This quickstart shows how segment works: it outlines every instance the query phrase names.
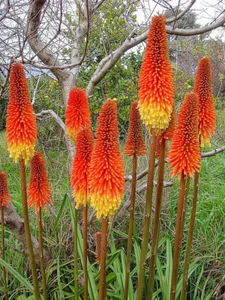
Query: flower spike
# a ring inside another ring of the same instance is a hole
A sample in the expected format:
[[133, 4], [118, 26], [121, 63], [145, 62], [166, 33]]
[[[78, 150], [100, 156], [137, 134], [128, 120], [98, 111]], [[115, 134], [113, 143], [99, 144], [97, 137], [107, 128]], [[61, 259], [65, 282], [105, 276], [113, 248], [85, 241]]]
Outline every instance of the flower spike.
[[114, 214], [115, 211], [120, 204], [124, 191], [124, 168], [121, 154], [119, 149], [118, 134], [118, 123], [116, 113], [116, 102], [112, 100], [107, 100], [102, 106], [98, 120], [98, 125], [96, 133], [96, 139], [91, 159], [89, 178], [89, 193], [91, 205], [95, 208], [97, 212], [96, 214], [98, 218], [102, 217], [105, 218]]
[[198, 137], [198, 96], [194, 93], [188, 93], [185, 97], [179, 113], [177, 127], [174, 133], [172, 141], [172, 147], [170, 153], [169, 164], [170, 162], [170, 168], [174, 168], [169, 175], [174, 176], [178, 173], [180, 180], [182, 176], [186, 175], [191, 178], [194, 172], [199, 172], [200, 164], [200, 151]]
[[75, 141], [78, 132], [81, 128], [86, 126], [90, 127], [91, 125], [91, 120], [90, 115], [89, 106], [86, 94], [84, 90], [80, 88], [74, 88], [70, 91], [66, 113], [66, 131], [69, 136], [70, 136], [71, 140]]
[[30, 101], [28, 89], [24, 71], [23, 67], [21, 63], [15, 62], [17, 63], [12, 64], [10, 74], [10, 83], [9, 102], [7, 110], [6, 129], [6, 133], [8, 148], [11, 157], [17, 162], [24, 160], [26, 164], [30, 158], [33, 154], [37, 136], [36, 121], [35, 115]]
[[125, 145], [124, 153], [128, 156], [137, 155], [135, 156], [145, 155], [146, 151], [146, 147], [144, 141], [141, 125], [140, 116], [137, 106], [137, 102], [132, 102], [131, 106], [129, 127], [127, 139]]
[[202, 148], [205, 144], [210, 146], [210, 137], [214, 132], [216, 124], [215, 110], [212, 92], [211, 79], [211, 67], [210, 58], [206, 57], [201, 59], [198, 66], [195, 83], [194, 90], [198, 96], [199, 100], [199, 125], [198, 131], [199, 129], [200, 144]]
[[93, 146], [93, 142], [92, 133], [89, 127], [85, 127], [78, 132], [76, 142], [76, 152], [74, 158], [72, 170], [71, 175], [71, 186], [73, 189], [73, 195], [75, 199], [76, 203], [76, 210], [82, 203], [85, 207], [87, 203], [87, 193], [88, 173], [91, 159], [91, 155]]
[[37, 151], [32, 158], [30, 163], [31, 167], [30, 174], [30, 182], [29, 184], [27, 193], [29, 198], [28, 199], [28, 204], [30, 207], [33, 206], [35, 207], [35, 211], [38, 212], [42, 206], [44, 209], [46, 204], [51, 204], [50, 196], [51, 194], [49, 183], [47, 175], [45, 168], [44, 160], [41, 152]]
[[157, 134], [168, 127], [173, 107], [174, 99], [173, 75], [171, 66], [169, 60], [165, 24], [165, 20], [163, 16], [153, 16], [148, 36], [144, 57], [139, 76], [139, 80], [138, 84], [139, 90], [138, 97], [139, 95], [139, 102], [138, 104], [142, 120], [151, 134], [153, 133]]
[[8, 207], [8, 206], [10, 203], [10, 197], [7, 184], [7, 176], [5, 172], [0, 172], [0, 207], [4, 207], [2, 206]]

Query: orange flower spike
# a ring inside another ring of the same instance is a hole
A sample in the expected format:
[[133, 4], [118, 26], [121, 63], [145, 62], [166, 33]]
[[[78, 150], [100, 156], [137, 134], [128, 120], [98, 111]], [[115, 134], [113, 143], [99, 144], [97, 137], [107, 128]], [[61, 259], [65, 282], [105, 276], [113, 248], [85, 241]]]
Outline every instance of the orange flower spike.
[[[172, 140], [173, 135], [176, 127], [176, 111], [174, 107], [171, 115], [171, 119], [169, 125], [166, 130], [161, 133], [161, 134], [156, 137], [156, 147], [155, 154], [156, 158], [159, 158], [160, 154], [161, 147], [162, 141], [163, 139], [168, 140]], [[167, 143], [166, 146], [166, 151], [165, 155], [167, 158], [169, 154], [168, 152]]]
[[124, 191], [124, 168], [121, 154], [119, 149], [118, 134], [118, 123], [116, 113], [116, 102], [112, 100], [107, 100], [102, 106], [98, 120], [98, 125], [96, 133], [96, 138], [92, 155], [89, 176], [89, 195], [91, 204], [96, 210], [96, 214], [98, 218], [112, 216], [121, 203]]
[[132, 102], [131, 107], [130, 116], [130, 120], [129, 125], [128, 134], [125, 145], [124, 153], [128, 156], [137, 155], [135, 156], [145, 155], [146, 151], [146, 147], [144, 141], [141, 124], [139, 111], [138, 110], [137, 106], [137, 102]]
[[9, 152], [11, 157], [17, 162], [22, 161], [20, 160], [24, 159], [26, 164], [30, 158], [31, 158], [34, 152], [34, 148], [36, 141], [37, 136], [36, 121], [35, 115], [30, 101], [27, 83], [23, 67], [21, 63], [15, 62], [17, 63], [12, 64], [10, 74], [10, 84], [9, 101], [7, 110], [6, 129], [6, 135], [8, 147]]
[[0, 207], [4, 207], [2, 206], [8, 207], [8, 206], [10, 203], [10, 197], [8, 189], [7, 180], [7, 176], [5, 172], [0, 172]]
[[70, 182], [71, 180], [71, 186], [73, 189], [73, 195], [76, 201], [76, 208], [83, 204], [85, 207], [87, 203], [87, 191], [88, 173], [90, 165], [92, 149], [93, 147], [93, 142], [92, 133], [89, 127], [85, 127], [78, 132], [76, 140], [76, 152], [74, 158]]
[[196, 75], [194, 90], [197, 95], [198, 95], [199, 99], [199, 125], [198, 131], [199, 129], [200, 142], [202, 148], [205, 144], [210, 146], [210, 137], [214, 132], [216, 124], [215, 110], [212, 92], [211, 79], [211, 67], [210, 58], [206, 57], [201, 59], [199, 63]]
[[165, 27], [165, 20], [163, 16], [153, 16], [148, 36], [143, 62], [140, 70], [138, 86], [139, 88], [139, 102], [138, 104], [142, 120], [151, 134], [153, 133], [157, 134], [168, 127], [174, 102], [174, 96], [173, 75], [171, 66], [169, 61], [166, 32]]
[[66, 123], [65, 121], [67, 135], [68, 134], [70, 136], [71, 140], [75, 141], [78, 132], [81, 128], [86, 126], [91, 127], [91, 122], [89, 106], [86, 94], [84, 90], [80, 88], [74, 88], [70, 91], [66, 112]]
[[51, 204], [51, 200], [50, 199], [51, 193], [47, 174], [45, 168], [44, 158], [43, 157], [41, 152], [37, 151], [32, 158], [30, 163], [31, 167], [30, 172], [30, 182], [29, 184], [27, 193], [28, 197], [28, 203], [29, 207], [33, 206], [35, 207], [35, 211], [38, 212], [42, 206], [44, 209], [46, 204]]
[[200, 164], [200, 151], [198, 139], [198, 96], [194, 93], [188, 93], [185, 97], [182, 105], [180, 111], [178, 118], [178, 124], [173, 136], [172, 143], [169, 160], [170, 168], [174, 168], [169, 175], [174, 176], [178, 173], [180, 179], [184, 175], [191, 177], [194, 172], [199, 172]]

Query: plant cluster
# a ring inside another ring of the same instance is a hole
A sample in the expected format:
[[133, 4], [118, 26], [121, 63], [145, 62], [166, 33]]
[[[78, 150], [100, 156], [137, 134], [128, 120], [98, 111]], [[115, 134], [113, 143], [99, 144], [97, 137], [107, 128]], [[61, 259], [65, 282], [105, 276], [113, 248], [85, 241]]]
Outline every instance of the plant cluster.
[[[210, 58], [206, 57], [200, 60], [193, 92], [186, 94], [180, 109], [177, 120], [174, 105], [173, 73], [169, 60], [164, 16], [155, 16], [152, 20], [138, 82], [139, 94], [139, 101], [131, 104], [129, 127], [124, 153], [132, 159], [132, 178], [129, 226], [127, 242], [127, 254], [125, 262], [124, 278], [117, 278], [124, 284], [123, 300], [129, 299], [132, 290], [138, 300], [142, 300], [146, 289], [146, 300], [154, 299], [156, 270], [161, 271], [157, 256], [160, 231], [160, 221], [164, 180], [165, 161], [168, 155], [171, 176], [178, 175], [180, 182], [177, 210], [176, 230], [173, 248], [173, 265], [168, 299], [172, 300], [177, 297], [177, 281], [186, 210], [190, 180], [194, 175], [194, 185], [192, 207], [186, 250], [182, 288], [179, 289], [180, 299], [185, 299], [190, 265], [190, 255], [195, 221], [199, 176], [201, 160], [200, 147], [210, 143], [210, 139], [215, 127], [215, 115], [211, 84]], [[124, 166], [120, 149], [118, 135], [117, 104], [115, 100], [107, 99], [101, 107], [95, 137], [91, 131], [91, 121], [88, 100], [83, 89], [75, 88], [70, 91], [66, 113], [66, 131], [76, 147], [70, 180], [75, 205], [73, 209], [74, 277], [73, 298], [78, 299], [115, 299], [106, 291], [112, 275], [107, 270], [107, 246], [109, 223], [121, 203], [124, 192]], [[10, 99], [7, 112], [6, 130], [7, 142], [10, 155], [20, 167], [21, 188], [24, 223], [30, 266], [31, 266], [35, 299], [51, 299], [48, 289], [44, 259], [42, 224], [42, 208], [51, 203], [51, 193], [42, 153], [34, 150], [37, 134], [35, 115], [30, 102], [26, 80], [22, 65], [16, 62], [12, 64], [10, 79]], [[133, 239], [135, 224], [135, 204], [138, 157], [145, 154], [147, 148], [143, 139], [141, 119], [145, 125], [150, 136], [148, 175], [140, 261], [135, 262], [138, 275], [137, 282], [132, 282], [131, 259], [133, 251], [137, 251], [137, 241]], [[88, 203], [96, 210], [96, 217], [102, 221], [102, 231], [96, 233], [96, 260], [99, 265], [99, 273], [94, 279], [88, 257]], [[34, 206], [38, 217], [38, 230], [42, 284], [42, 289], [40, 289], [35, 263], [29, 223], [28, 206]], [[4, 208], [8, 206], [10, 197], [7, 186], [6, 174], [0, 171], [0, 201], [2, 220], [4, 220]], [[156, 188], [154, 218], [151, 243], [149, 233], [152, 220], [152, 211], [155, 165], [158, 157], [158, 172]], [[83, 246], [80, 245], [80, 232], [78, 224], [78, 210], [82, 210], [82, 234]], [[3, 262], [3, 278], [5, 299], [9, 298], [7, 286], [6, 270]], [[26, 165], [30, 161], [31, 166], [30, 183], [26, 188]], [[5, 261], [4, 242], [4, 221], [2, 221], [2, 260]], [[83, 272], [82, 289], [80, 289], [79, 256], [82, 263]], [[112, 255], [117, 255], [112, 235], [110, 242]], [[99, 281], [98, 292], [93, 287], [93, 281]], [[169, 152], [168, 140], [173, 141]], [[150, 259], [146, 256], [150, 246]], [[145, 285], [145, 277], [149, 282]]]

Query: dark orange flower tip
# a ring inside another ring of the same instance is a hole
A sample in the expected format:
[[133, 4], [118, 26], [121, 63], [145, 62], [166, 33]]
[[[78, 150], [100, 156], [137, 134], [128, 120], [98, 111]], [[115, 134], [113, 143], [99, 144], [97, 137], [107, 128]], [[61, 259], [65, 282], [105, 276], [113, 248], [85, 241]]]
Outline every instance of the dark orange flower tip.
[[90, 165], [91, 156], [93, 145], [93, 140], [92, 133], [90, 127], [85, 127], [79, 131], [77, 135], [76, 142], [76, 152], [74, 158], [71, 175], [70, 182], [73, 189], [73, 195], [76, 202], [76, 208], [83, 204], [85, 207], [87, 204], [87, 195], [88, 173]]
[[66, 123], [65, 121], [67, 135], [68, 134], [70, 136], [71, 140], [75, 141], [78, 132], [82, 127], [86, 127], [87, 126], [91, 127], [91, 122], [89, 106], [88, 101], [86, 94], [84, 90], [80, 88], [74, 88], [70, 91], [66, 112]]
[[173, 72], [169, 61], [166, 31], [165, 24], [165, 20], [163, 16], [154, 16], [149, 30], [145, 53], [140, 71], [138, 84], [139, 90], [138, 97], [139, 95], [139, 100], [138, 104], [140, 112], [141, 118], [151, 134], [153, 133], [157, 134], [168, 127], [173, 107], [174, 99]]
[[172, 145], [169, 157], [169, 167], [173, 169], [170, 174], [172, 176], [178, 175], [180, 180], [184, 176], [192, 177], [193, 172], [199, 172], [200, 164], [200, 150], [198, 138], [198, 96], [194, 93], [188, 93], [185, 97], [179, 113], [177, 127], [174, 133], [172, 141]]
[[5, 172], [0, 172], [0, 207], [8, 207], [8, 206], [10, 203], [10, 197], [8, 189], [7, 180], [7, 176]]
[[214, 104], [212, 92], [211, 79], [211, 66], [210, 59], [207, 57], [200, 59], [197, 71], [194, 89], [195, 93], [198, 95], [199, 101], [199, 113], [198, 126], [200, 143], [202, 147], [206, 144], [206, 145], [210, 146], [210, 137], [214, 132], [216, 124], [216, 120]]
[[51, 204], [51, 200], [50, 199], [51, 193], [47, 174], [45, 168], [44, 158], [43, 157], [41, 152], [37, 151], [32, 158], [30, 162], [31, 169], [30, 170], [30, 180], [27, 193], [28, 195], [28, 203], [29, 207], [33, 206], [35, 207], [35, 211], [37, 212], [39, 211], [41, 207], [45, 207], [47, 204]]
[[7, 110], [6, 127], [6, 135], [9, 153], [16, 163], [24, 159], [25, 163], [31, 158], [34, 152], [34, 148], [36, 141], [37, 135], [36, 122], [36, 118], [31, 104], [24, 70], [22, 64], [18, 62], [12, 64], [10, 74], [9, 101]]
[[89, 191], [90, 203], [96, 210], [96, 214], [98, 218], [112, 216], [121, 203], [124, 191], [124, 167], [119, 147], [118, 136], [118, 123], [116, 114], [117, 110], [116, 102], [113, 100], [107, 100], [101, 107], [96, 134], [96, 138], [92, 154], [89, 175]]
[[137, 107], [137, 102], [132, 102], [131, 106], [130, 117], [128, 132], [128, 134], [125, 145], [124, 151], [125, 155], [130, 156], [137, 155], [135, 156], [145, 155], [146, 151], [146, 147], [144, 141], [142, 130], [142, 128], [139, 111]]

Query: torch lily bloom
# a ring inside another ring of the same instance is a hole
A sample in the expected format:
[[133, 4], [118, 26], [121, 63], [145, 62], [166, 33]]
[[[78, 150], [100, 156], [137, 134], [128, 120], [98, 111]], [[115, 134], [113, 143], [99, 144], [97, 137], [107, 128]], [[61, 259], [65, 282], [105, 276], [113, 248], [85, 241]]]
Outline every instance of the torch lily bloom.
[[202, 148], [205, 144], [210, 146], [210, 137], [213, 133], [216, 125], [215, 116], [215, 111], [213, 97], [212, 93], [211, 78], [211, 67], [210, 58], [206, 57], [201, 59], [198, 66], [195, 83], [194, 90], [198, 96], [199, 100], [199, 121], [198, 119], [199, 124], [198, 126], [200, 142]]
[[[160, 154], [161, 147], [163, 139], [164, 140], [172, 140], [173, 135], [176, 127], [176, 111], [174, 107], [171, 115], [171, 119], [168, 127], [161, 133], [156, 138], [156, 144], [155, 157], [159, 158]], [[168, 157], [168, 152], [167, 143], [166, 145], [166, 151], [165, 156]]]
[[194, 172], [198, 173], [200, 166], [200, 151], [198, 137], [198, 96], [194, 93], [188, 93], [185, 97], [179, 113], [177, 127], [174, 133], [172, 141], [172, 145], [169, 158], [170, 168], [174, 168], [169, 175], [174, 176], [178, 173], [180, 180], [182, 176], [186, 175], [191, 178]]
[[36, 121], [32, 106], [30, 102], [28, 89], [24, 71], [23, 67], [21, 63], [15, 62], [17, 63], [12, 64], [10, 74], [10, 83], [9, 102], [7, 110], [6, 129], [6, 135], [9, 153], [16, 163], [24, 159], [25, 163], [27, 163], [31, 156], [32, 157], [37, 136]]
[[10, 197], [7, 184], [7, 176], [5, 172], [0, 172], [0, 207], [4, 207], [2, 206], [8, 207], [8, 206], [10, 203]]
[[139, 111], [138, 110], [137, 106], [137, 102], [132, 102], [131, 107], [130, 117], [128, 133], [127, 139], [125, 145], [124, 153], [128, 156], [137, 155], [135, 156], [145, 155], [146, 151], [146, 147], [144, 141], [141, 124]]
[[76, 208], [83, 204], [85, 207], [87, 203], [87, 193], [88, 173], [91, 159], [91, 155], [93, 146], [93, 142], [92, 133], [89, 127], [85, 127], [78, 132], [76, 140], [76, 152], [74, 158], [70, 182], [73, 189], [73, 195], [75, 199], [76, 203]]
[[80, 88], [74, 88], [70, 91], [66, 112], [66, 121], [65, 123], [66, 127], [66, 131], [69, 136], [71, 140], [75, 141], [78, 132], [81, 128], [86, 126], [90, 127], [91, 125], [91, 120], [90, 115], [89, 106], [86, 94], [84, 90]]
[[98, 218], [102, 217], [105, 218], [114, 214], [115, 211], [120, 204], [124, 191], [124, 168], [121, 154], [119, 149], [118, 134], [118, 123], [116, 113], [116, 102], [112, 100], [107, 100], [102, 106], [98, 120], [98, 125], [96, 133], [96, 138], [92, 155], [89, 176], [89, 195], [91, 204], [96, 210], [96, 214]]
[[165, 20], [163, 16], [153, 16], [148, 36], [143, 62], [140, 70], [138, 86], [139, 88], [139, 102], [138, 104], [142, 120], [151, 134], [153, 133], [157, 134], [168, 127], [171, 116], [172, 108], [173, 110], [174, 97], [173, 76], [168, 54], [167, 40], [165, 26]]
[[27, 195], [28, 193], [28, 204], [30, 207], [33, 206], [35, 207], [35, 211], [38, 212], [42, 206], [44, 209], [46, 204], [51, 204], [50, 196], [51, 194], [48, 178], [46, 173], [44, 160], [41, 152], [37, 151], [32, 158], [30, 163], [31, 167], [30, 174], [30, 182], [28, 188]]

